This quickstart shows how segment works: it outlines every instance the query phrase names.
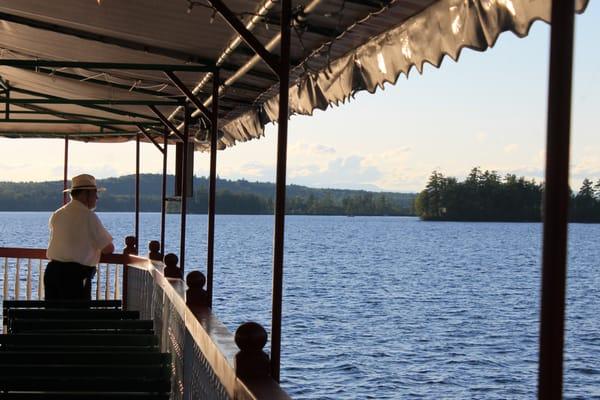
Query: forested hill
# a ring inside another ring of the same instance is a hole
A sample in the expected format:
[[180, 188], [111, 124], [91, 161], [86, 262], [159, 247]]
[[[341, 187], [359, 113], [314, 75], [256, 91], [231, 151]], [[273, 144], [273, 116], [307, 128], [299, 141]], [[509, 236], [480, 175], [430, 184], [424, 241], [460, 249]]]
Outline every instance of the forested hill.
[[[414, 215], [413, 206], [416, 194], [411, 193], [371, 192], [357, 190], [319, 189], [296, 185], [289, 185], [287, 189], [287, 214], [339, 215]], [[275, 187], [272, 183], [217, 179], [217, 213], [230, 214], [270, 214], [273, 210]], [[62, 202], [63, 181], [51, 181], [49, 182], [0, 182], [0, 211], [48, 211], [56, 209]], [[134, 211], [135, 175], [128, 175], [120, 177], [97, 180], [99, 185], [108, 189], [102, 194], [98, 205], [98, 211]], [[140, 211], [160, 212], [161, 184], [161, 174], [141, 174], [140, 179]], [[208, 180], [204, 177], [194, 177], [194, 197], [188, 203], [189, 213], [206, 213]], [[174, 176], [167, 176], [167, 196], [172, 195], [174, 184]]]
[[[472, 169], [464, 181], [460, 182], [454, 177], [447, 177], [435, 170], [430, 177], [426, 187], [416, 198], [415, 207], [417, 215], [426, 220], [459, 221], [541, 221], [542, 212], [543, 184], [511, 174], [502, 177], [495, 171], [483, 171], [477, 167]], [[569, 220], [573, 222], [600, 223], [600, 179], [595, 183], [591, 179], [585, 178], [578, 192], [571, 191]]]

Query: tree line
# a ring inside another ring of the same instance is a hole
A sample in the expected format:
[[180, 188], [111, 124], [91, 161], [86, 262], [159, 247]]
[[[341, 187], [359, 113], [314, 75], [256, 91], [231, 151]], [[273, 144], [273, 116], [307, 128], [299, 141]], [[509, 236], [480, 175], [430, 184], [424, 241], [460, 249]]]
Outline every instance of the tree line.
[[[409, 193], [378, 193], [359, 190], [331, 189], [318, 189], [295, 185], [288, 185], [286, 204], [287, 214], [321, 215], [414, 215], [414, 198], [417, 194]], [[274, 207], [274, 184], [263, 182], [234, 181], [223, 179], [217, 179], [216, 212], [220, 214], [272, 214]], [[0, 211], [53, 211], [62, 204], [63, 181], [50, 182], [0, 182]], [[98, 185], [108, 188], [106, 192], [101, 193], [97, 211], [133, 211], [135, 207], [135, 177], [131, 175], [98, 180]], [[161, 194], [162, 177], [156, 174], [141, 174], [140, 179], [140, 211], [159, 212], [161, 208]], [[194, 177], [194, 196], [188, 200], [188, 212], [202, 214], [208, 211], [208, 180], [203, 177]], [[174, 185], [174, 176], [167, 176], [168, 196], [172, 196], [171, 192]], [[179, 208], [178, 201], [169, 201], [168, 211], [174, 212]]]
[[[464, 181], [460, 182], [454, 177], [447, 177], [437, 171], [433, 171], [424, 190], [419, 193], [415, 200], [415, 210], [417, 215], [426, 220], [489, 221], [541, 221], [544, 184], [508, 173], [502, 178], [497, 171], [482, 170], [476, 166], [470, 172]], [[587, 177], [578, 192], [570, 191], [570, 222], [600, 222], [600, 179], [595, 183]]]

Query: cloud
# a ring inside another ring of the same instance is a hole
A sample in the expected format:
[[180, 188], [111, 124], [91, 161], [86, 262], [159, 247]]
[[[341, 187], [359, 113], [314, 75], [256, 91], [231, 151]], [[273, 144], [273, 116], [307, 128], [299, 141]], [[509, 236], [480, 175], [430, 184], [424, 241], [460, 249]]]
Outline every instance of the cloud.
[[488, 136], [487, 134], [483, 132], [480, 132], [475, 135], [475, 140], [477, 143], [481, 143], [485, 142]]
[[519, 147], [519, 145], [517, 144], [511, 143], [513, 144], [509, 144], [505, 146], [504, 147], [504, 152], [509, 154], [515, 152]]

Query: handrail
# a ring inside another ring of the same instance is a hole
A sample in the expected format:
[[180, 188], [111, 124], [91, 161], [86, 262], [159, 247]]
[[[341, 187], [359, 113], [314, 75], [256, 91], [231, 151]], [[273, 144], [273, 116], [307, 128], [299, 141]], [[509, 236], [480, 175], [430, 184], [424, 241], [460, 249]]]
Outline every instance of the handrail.
[[[159, 299], [163, 299], [162, 323], [168, 327], [169, 313], [175, 313], [185, 328], [185, 340], [184, 347], [189, 346], [188, 337], [198, 348], [230, 399], [258, 400], [262, 399], [277, 400], [290, 400], [289, 395], [269, 376], [258, 378], [241, 378], [236, 374], [235, 358], [240, 350], [235, 343], [234, 336], [219, 320], [208, 306], [191, 306], [186, 303], [186, 284], [182, 279], [165, 277], [161, 270], [162, 263], [157, 264], [147, 260], [146, 265], [133, 267], [146, 270], [155, 286], [160, 289]], [[157, 306], [154, 302], [152, 308], [156, 311]], [[190, 354], [185, 349], [182, 354]], [[173, 336], [170, 330], [168, 335]], [[185, 375], [183, 381], [187, 381]]]
[[[45, 267], [46, 249], [7, 247], [0, 247], [0, 259], [4, 258], [0, 265], [2, 285], [2, 298], [7, 299], [11, 296], [19, 300], [23, 295], [27, 300], [34, 299], [42, 299], [44, 291], [43, 272]], [[101, 256], [95, 281], [95, 294], [97, 299], [120, 298], [122, 290], [120, 283], [123, 265], [142, 266], [149, 261], [145, 258], [127, 254], [107, 254]], [[21, 272], [25, 273], [25, 287], [22, 288]], [[12, 285], [9, 279], [15, 277]], [[10, 268], [13, 273], [8, 273]], [[33, 259], [37, 261], [32, 263]]]
[[[8, 257], [13, 258], [38, 259], [48, 259], [46, 255], [46, 249], [28, 248], [0, 247], [0, 258]], [[111, 254], [101, 254], [100, 263], [115, 264], [128, 264], [134, 266], [138, 266], [143, 265], [147, 262], [146, 258], [130, 254], [113, 253]]]
[[[164, 267], [162, 262], [130, 254], [110, 254], [102, 255], [100, 263], [125, 266], [123, 278], [133, 271], [155, 287], [150, 293], [150, 309], [156, 312], [157, 307], [166, 311], [160, 314], [161, 320], [155, 322], [167, 329], [163, 331], [159, 329], [159, 334], [164, 332], [162, 341], [167, 341], [173, 327], [169, 325], [174, 313], [184, 330], [185, 338], [181, 344], [186, 347], [193, 345], [201, 352], [201, 356], [223, 388], [230, 399], [253, 400], [289, 400], [290, 398], [270, 376], [256, 378], [240, 378], [236, 372], [235, 360], [239, 350], [234, 339], [234, 335], [223, 325], [208, 306], [191, 306], [186, 303], [186, 284], [182, 279], [165, 277], [162, 272]], [[28, 274], [32, 271], [31, 260], [40, 260], [39, 273], [41, 275], [43, 260], [47, 259], [45, 249], [0, 247], [0, 258], [15, 259], [17, 269], [19, 264], [18, 260], [29, 260]], [[135, 293], [135, 283], [129, 281], [129, 294], [123, 298], [124, 306], [129, 300], [141, 298], [145, 293]], [[185, 351], [182, 355], [184, 364], [198, 362], [193, 351]], [[190, 376], [184, 378], [186, 385], [193, 386]], [[159, 288], [160, 296], [154, 296], [152, 292]], [[38, 297], [41, 298], [42, 288], [38, 285]], [[103, 278], [108, 279], [109, 268]], [[97, 294], [101, 292], [97, 285]], [[32, 291], [28, 285], [27, 292]], [[5, 266], [4, 274], [8, 274]], [[106, 285], [103, 290], [108, 290]]]

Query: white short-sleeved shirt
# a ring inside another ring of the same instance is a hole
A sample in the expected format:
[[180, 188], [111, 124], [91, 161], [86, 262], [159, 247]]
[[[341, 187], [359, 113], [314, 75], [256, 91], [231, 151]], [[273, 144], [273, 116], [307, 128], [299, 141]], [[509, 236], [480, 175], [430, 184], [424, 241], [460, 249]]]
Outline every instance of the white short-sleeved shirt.
[[67, 262], [75, 262], [89, 266], [96, 266], [100, 259], [102, 249], [112, 242], [113, 238], [104, 227], [95, 213], [87, 208], [84, 204], [76, 200], [71, 200], [70, 202], [53, 213], [49, 220], [50, 236], [47, 252], [47, 257], [52, 260]]

